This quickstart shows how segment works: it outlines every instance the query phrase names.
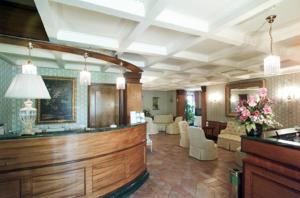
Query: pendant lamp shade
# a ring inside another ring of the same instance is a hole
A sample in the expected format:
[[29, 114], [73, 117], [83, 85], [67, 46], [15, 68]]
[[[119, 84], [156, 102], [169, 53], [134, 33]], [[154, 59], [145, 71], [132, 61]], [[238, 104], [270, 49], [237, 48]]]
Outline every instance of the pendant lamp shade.
[[119, 90], [124, 90], [125, 88], [125, 79], [122, 75], [120, 78], [119, 76], [116, 80], [116, 88]]
[[84, 70], [80, 72], [80, 84], [83, 85], [91, 85], [91, 73], [89, 71], [85, 70]]
[[22, 66], [22, 73], [25, 74], [32, 74], [36, 75], [37, 73], [37, 67], [30, 62], [32, 61], [28, 61], [28, 63], [23, 65]]
[[280, 57], [275, 55], [270, 55], [264, 59], [264, 73], [267, 74], [276, 74], [280, 72]]

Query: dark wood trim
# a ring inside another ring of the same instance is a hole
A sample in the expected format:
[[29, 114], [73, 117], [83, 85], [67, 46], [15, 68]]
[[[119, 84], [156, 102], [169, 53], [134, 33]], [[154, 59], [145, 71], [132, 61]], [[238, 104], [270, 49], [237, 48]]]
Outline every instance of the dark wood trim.
[[141, 73], [125, 72], [124, 74], [125, 80], [126, 78], [126, 83], [136, 83], [140, 84], [140, 80], [142, 75]]
[[126, 120], [125, 107], [125, 95], [124, 90], [119, 90], [119, 124], [121, 125], [126, 124]]
[[206, 125], [207, 117], [207, 106], [206, 97], [207, 87], [205, 86], [201, 86], [201, 105], [202, 121], [202, 126], [205, 126]]
[[[24, 46], [24, 47], [28, 45], [28, 42], [31, 42], [34, 48], [37, 48], [50, 50], [64, 52], [80, 55], [82, 55], [87, 52], [89, 56], [90, 57], [112, 63], [118, 65], [127, 69], [134, 73], [138, 74], [143, 71], [143, 70], [134, 65], [130, 63], [112, 56], [107, 55], [92, 51], [84, 49], [74, 47], [65, 45], [56, 44], [44, 41], [36, 40], [25, 38], [16, 37], [0, 34], [0, 43], [3, 43], [15, 45]], [[123, 64], [123, 66], [121, 66], [121, 61]]]
[[237, 115], [237, 113], [233, 112], [231, 112], [230, 103], [230, 96], [231, 98], [230, 90], [233, 89], [237, 88], [239, 89], [251, 87], [261, 87], [259, 88], [265, 87], [265, 80], [263, 79], [256, 79], [258, 80], [250, 81], [244, 81], [234, 82], [226, 84], [225, 89], [225, 112], [227, 117], [236, 117]]

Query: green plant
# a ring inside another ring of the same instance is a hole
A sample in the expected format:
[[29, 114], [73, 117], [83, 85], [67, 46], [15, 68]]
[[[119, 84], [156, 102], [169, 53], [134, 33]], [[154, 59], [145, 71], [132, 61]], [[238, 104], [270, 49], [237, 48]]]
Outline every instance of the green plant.
[[194, 106], [189, 104], [188, 103], [186, 99], [185, 104], [185, 118], [188, 123], [191, 124], [194, 122]]
[[149, 108], [147, 108], [143, 110], [144, 113], [146, 117], [152, 117], [152, 115]]

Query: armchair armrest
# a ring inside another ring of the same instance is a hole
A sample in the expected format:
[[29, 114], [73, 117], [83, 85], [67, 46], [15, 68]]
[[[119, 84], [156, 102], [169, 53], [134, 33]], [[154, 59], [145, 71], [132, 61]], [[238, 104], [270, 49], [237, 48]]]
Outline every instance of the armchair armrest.
[[214, 141], [210, 140], [206, 140], [208, 141], [205, 141], [204, 146], [205, 148], [210, 149], [215, 147], [215, 145]]

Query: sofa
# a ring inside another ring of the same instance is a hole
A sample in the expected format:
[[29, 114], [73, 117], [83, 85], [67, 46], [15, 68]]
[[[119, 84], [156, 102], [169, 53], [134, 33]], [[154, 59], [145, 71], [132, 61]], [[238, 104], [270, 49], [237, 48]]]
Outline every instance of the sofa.
[[155, 115], [154, 118], [153, 123], [156, 124], [158, 131], [166, 131], [167, 126], [172, 123], [173, 123], [173, 116], [171, 115]]
[[178, 123], [183, 120], [183, 117], [181, 116], [177, 117], [176, 117], [175, 121], [167, 126], [166, 131], [167, 134], [179, 134], [179, 127]]
[[244, 127], [239, 125], [237, 122], [233, 121], [228, 121], [227, 126], [223, 131], [222, 129], [219, 135], [218, 134], [218, 139], [217, 141], [218, 147], [226, 149], [232, 151], [236, 151], [239, 146], [240, 148], [241, 144], [241, 135], [245, 135], [246, 134], [245, 129]]

